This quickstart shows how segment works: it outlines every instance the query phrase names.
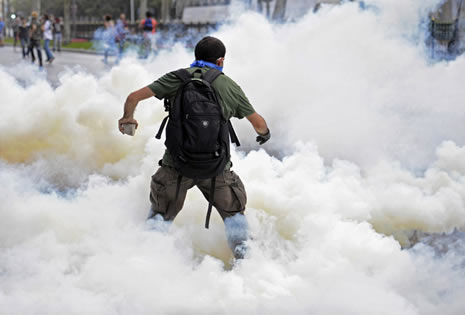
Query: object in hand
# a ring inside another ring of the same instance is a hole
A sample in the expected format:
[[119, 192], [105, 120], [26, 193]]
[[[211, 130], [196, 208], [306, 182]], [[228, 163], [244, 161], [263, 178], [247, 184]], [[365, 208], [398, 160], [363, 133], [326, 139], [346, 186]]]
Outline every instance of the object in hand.
[[124, 124], [122, 124], [122, 129], [123, 134], [128, 134], [126, 135], [134, 136], [136, 127], [136, 124], [128, 123]]

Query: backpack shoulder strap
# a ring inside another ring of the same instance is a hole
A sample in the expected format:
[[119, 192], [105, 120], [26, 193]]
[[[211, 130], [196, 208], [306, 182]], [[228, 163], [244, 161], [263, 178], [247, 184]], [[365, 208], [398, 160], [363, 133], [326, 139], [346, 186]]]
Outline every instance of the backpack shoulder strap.
[[[191, 80], [192, 76], [191, 75], [187, 70], [183, 69], [182, 69], [177, 70], [172, 72], [175, 76], [181, 80], [183, 84], [190, 80]], [[170, 114], [164, 118], [160, 127], [155, 137], [156, 139], [160, 139], [166, 124], [170, 116]], [[167, 111], [171, 113], [171, 103], [169, 99], [165, 98], [164, 104], [165, 108], [165, 111]]]
[[216, 177], [212, 177], [214, 178], [211, 178], [211, 182], [209, 198], [209, 202], [206, 219], [205, 226], [206, 229], [210, 228], [209, 227], [209, 223], [212, 209], [214, 197], [216, 182]]
[[212, 68], [210, 69], [202, 75], [202, 79], [210, 83], [211, 84], [216, 78], [222, 74], [224, 73], [216, 69]]
[[192, 78], [191, 74], [185, 69], [181, 69], [171, 72], [177, 77], [184, 83], [188, 81]]

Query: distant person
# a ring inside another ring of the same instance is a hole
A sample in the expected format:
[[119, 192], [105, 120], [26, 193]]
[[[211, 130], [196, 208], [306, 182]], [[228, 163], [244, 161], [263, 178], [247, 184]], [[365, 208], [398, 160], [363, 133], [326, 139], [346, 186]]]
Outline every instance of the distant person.
[[[51, 23], [52, 37], [52, 42], [54, 45], [55, 39], [55, 31], [56, 33], [55, 24], [55, 17], [52, 13], [50, 16], [49, 14], [49, 19]], [[55, 52], [55, 49], [52, 47], [50, 48], [52, 52]]]
[[44, 44], [44, 48], [46, 55], [47, 59], [46, 61], [51, 64], [55, 58], [50, 49], [50, 41], [53, 40], [52, 27], [52, 22], [47, 14], [46, 13], [43, 17], [44, 21], [43, 26]]
[[132, 45], [137, 45], [138, 47], [141, 43], [141, 37], [137, 32], [137, 28], [135, 27], [130, 27], [128, 33], [126, 37], [126, 42], [128, 42]]
[[31, 53], [32, 63], [34, 63], [36, 59], [34, 53], [34, 48], [35, 48], [38, 56], [39, 62], [39, 67], [42, 68], [43, 66], [42, 58], [42, 54], [40, 44], [42, 33], [40, 22], [38, 20], [38, 13], [34, 11], [31, 14], [31, 20], [29, 32], [29, 52]]
[[128, 33], [128, 24], [126, 20], [126, 17], [124, 13], [120, 13], [120, 17], [117, 21], [116, 26], [116, 38], [115, 38], [118, 45], [118, 59], [121, 59], [123, 53], [126, 37]]
[[54, 28], [54, 36], [53, 51], [56, 51], [61, 52], [62, 40], [62, 30], [63, 26], [62, 21], [60, 18], [56, 17], [55, 19]]
[[16, 51], [16, 47], [19, 40], [19, 27], [21, 24], [20, 18], [18, 15], [13, 22], [12, 26], [13, 32], [14, 44], [13, 42], [14, 51]]
[[155, 35], [157, 26], [157, 22], [152, 16], [151, 12], [147, 10], [146, 14], [146, 18], [141, 21], [139, 25], [143, 32], [143, 45], [144, 57], [148, 57], [152, 49], [152, 45], [153, 47], [155, 43]]
[[4, 45], [3, 40], [3, 36], [5, 25], [4, 21], [3, 20], [1, 16], [0, 18], [0, 47], [3, 47]]
[[[257, 142], [263, 144], [270, 139], [270, 132], [264, 119], [254, 109], [239, 85], [222, 72], [226, 50], [225, 46], [219, 39], [212, 37], [203, 37], [195, 47], [195, 60], [190, 67], [166, 74], [151, 84], [129, 94], [124, 105], [124, 114], [118, 123], [121, 133], [125, 130], [126, 124], [138, 124], [134, 117], [136, 107], [140, 101], [154, 96], [161, 100], [165, 98], [165, 105], [170, 109], [165, 144], [167, 148], [156, 172], [152, 177], [150, 199], [152, 205], [148, 220], [163, 221], [173, 221], [182, 208], [188, 190], [194, 186], [198, 187], [209, 202], [206, 224], [207, 228], [212, 205], [216, 208], [224, 221], [228, 243], [236, 259], [243, 258], [247, 247], [245, 243], [248, 238], [248, 225], [244, 214], [247, 198], [244, 186], [238, 175], [231, 170], [229, 147], [229, 136], [234, 143], [239, 144], [228, 120], [233, 117], [240, 119], [246, 117], [257, 133]], [[157, 135], [159, 139], [166, 119]], [[184, 93], [179, 94], [180, 87], [185, 87]]]
[[29, 28], [26, 23], [26, 19], [23, 17], [21, 17], [21, 23], [19, 27], [18, 35], [20, 43], [22, 50], [23, 59], [27, 58], [28, 53], [29, 41]]
[[111, 16], [107, 14], [104, 18], [104, 28], [103, 35], [104, 53], [104, 57], [103, 62], [108, 65], [108, 57], [115, 45], [115, 29], [114, 22]]

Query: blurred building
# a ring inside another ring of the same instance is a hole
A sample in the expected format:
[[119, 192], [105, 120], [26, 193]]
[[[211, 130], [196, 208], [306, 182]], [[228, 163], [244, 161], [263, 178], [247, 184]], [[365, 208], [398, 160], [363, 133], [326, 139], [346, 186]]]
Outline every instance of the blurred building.
[[187, 24], [196, 23], [207, 23], [212, 24], [226, 21], [231, 14], [237, 7], [236, 5], [241, 4], [247, 9], [253, 10], [262, 13], [272, 19], [277, 20], [294, 20], [299, 18], [311, 11], [317, 11], [322, 5], [332, 5], [339, 4], [345, 0], [176, 0], [174, 6], [176, 10], [176, 15], [182, 22]]
[[182, 9], [182, 13], [176, 15], [181, 18], [182, 22], [186, 24], [214, 24], [222, 22], [220, 21], [225, 21], [229, 18], [231, 11], [230, 0], [189, 0], [179, 1], [177, 2], [182, 2], [184, 3], [182, 7], [178, 4], [175, 11]]
[[230, 3], [232, 1], [230, 0], [185, 0], [179, 2], [184, 2], [186, 6], [201, 6], [220, 5], [225, 5]]
[[323, 5], [335, 5], [340, 4], [343, 0], [286, 0], [285, 12], [283, 14], [285, 20], [292, 20], [297, 19], [308, 13], [310, 11], [317, 12]]
[[440, 59], [450, 59], [461, 54], [465, 51], [465, 0], [446, 0], [437, 10], [431, 13], [430, 18], [430, 23], [431, 37], [430, 42], [433, 58]]

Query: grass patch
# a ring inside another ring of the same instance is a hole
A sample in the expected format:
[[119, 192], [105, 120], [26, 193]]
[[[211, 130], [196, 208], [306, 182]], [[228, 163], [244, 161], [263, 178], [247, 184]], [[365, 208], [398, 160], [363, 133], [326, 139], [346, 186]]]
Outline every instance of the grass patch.
[[[67, 44], [63, 44], [61, 48], [79, 49], [90, 50], [94, 50], [92, 46], [92, 42], [88, 41], [84, 41], [86, 42], [72, 42]], [[15, 43], [14, 42], [13, 38], [5, 38], [3, 43], [12, 45]], [[53, 48], [53, 40], [49, 43], [50, 48]], [[17, 44], [20, 47], [20, 43], [18, 39]], [[41, 41], [41, 47], [43, 47], [43, 41]]]
[[83, 49], [89, 50], [93, 50], [92, 43], [93, 42], [72, 42], [68, 44], [61, 46], [64, 48]]

